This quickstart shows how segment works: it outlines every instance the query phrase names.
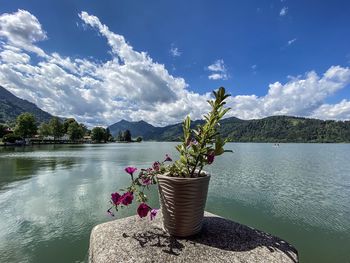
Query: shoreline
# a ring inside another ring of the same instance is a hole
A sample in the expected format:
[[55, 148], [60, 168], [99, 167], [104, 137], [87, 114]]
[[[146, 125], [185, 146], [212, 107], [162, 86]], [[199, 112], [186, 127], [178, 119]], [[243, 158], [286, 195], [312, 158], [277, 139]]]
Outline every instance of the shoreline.
[[[45, 142], [41, 143], [21, 144], [8, 144], [0, 143], [0, 147], [22, 147], [46, 145], [94, 145], [111, 144], [116, 143], [114, 144], [118, 144], [141, 143], [139, 142], [107, 142], [103, 143], [103, 142], [99, 143], [87, 142]], [[350, 144], [350, 142], [248, 142], [230, 141], [226, 142], [229, 143], [238, 143], [247, 144], [251, 143], [262, 144], [276, 144], [276, 143], [281, 145], [286, 144]], [[149, 140], [151, 141], [142, 141], [149, 143], [149, 142], [158, 143], [166, 143], [171, 142], [176, 143], [180, 143], [180, 141], [153, 141]], [[277, 148], [280, 146], [275, 146]]]

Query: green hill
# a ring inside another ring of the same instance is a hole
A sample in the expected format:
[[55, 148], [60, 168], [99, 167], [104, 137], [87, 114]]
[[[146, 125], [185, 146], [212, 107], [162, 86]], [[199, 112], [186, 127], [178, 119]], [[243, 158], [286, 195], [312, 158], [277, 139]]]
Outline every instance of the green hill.
[[38, 122], [49, 121], [53, 116], [39, 108], [34, 104], [26, 100], [21, 99], [17, 97], [7, 90], [0, 85], [0, 123], [13, 123], [18, 115], [25, 112], [29, 112], [33, 114]]
[[350, 121], [338, 121], [330, 120], [324, 121], [322, 120], [296, 117], [286, 116], [274, 116], [266, 118], [253, 120], [242, 120], [229, 118], [222, 121], [221, 130], [224, 137], [230, 138], [231, 141], [244, 142], [350, 142]]
[[[234, 142], [325, 142], [350, 142], [350, 121], [339, 121], [329, 120], [325, 121], [316, 119], [286, 116], [274, 116], [266, 118], [251, 120], [243, 120], [233, 117], [222, 120], [220, 130], [222, 136]], [[121, 131], [126, 129], [130, 130], [133, 137], [140, 136], [145, 140], [164, 141], [178, 141], [182, 134], [182, 123], [161, 127], [155, 127], [143, 121], [137, 122], [129, 122], [124, 120], [109, 127], [112, 131]], [[192, 127], [194, 127], [203, 121], [196, 121], [192, 122]]]

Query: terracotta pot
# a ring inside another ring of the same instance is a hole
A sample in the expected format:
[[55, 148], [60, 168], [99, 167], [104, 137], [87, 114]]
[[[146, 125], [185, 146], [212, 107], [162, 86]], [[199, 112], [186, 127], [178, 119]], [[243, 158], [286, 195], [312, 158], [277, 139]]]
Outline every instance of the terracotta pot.
[[195, 178], [186, 178], [172, 177], [165, 175], [158, 175], [158, 186], [160, 202], [163, 216], [163, 221], [164, 229], [169, 232], [169, 234], [176, 236], [184, 237], [193, 235], [197, 233], [201, 230], [209, 183], [210, 176], [208, 173], [207, 176]]

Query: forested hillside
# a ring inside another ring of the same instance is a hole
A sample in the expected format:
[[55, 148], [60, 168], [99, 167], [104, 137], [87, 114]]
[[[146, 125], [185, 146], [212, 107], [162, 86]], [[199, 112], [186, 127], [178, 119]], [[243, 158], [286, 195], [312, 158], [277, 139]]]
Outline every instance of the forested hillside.
[[[220, 130], [223, 136], [234, 142], [350, 142], [350, 121], [334, 121], [332, 120], [326, 121], [315, 119], [285, 116], [273, 116], [267, 118], [252, 120], [243, 120], [233, 117], [222, 120]], [[155, 127], [145, 122], [128, 122], [123, 120], [120, 126], [117, 122], [113, 127], [114, 130], [122, 130], [124, 127], [130, 130], [133, 136], [141, 136], [144, 140], [167, 141], [178, 141], [182, 133], [182, 125], [181, 123], [164, 127]], [[192, 128], [201, 123], [201, 121], [196, 121], [192, 122]]]
[[21, 99], [17, 97], [10, 92], [6, 89], [0, 86], [0, 123], [14, 123], [17, 116], [25, 112], [28, 112], [33, 114], [38, 122], [49, 121], [53, 116], [39, 108], [34, 104], [26, 100]]

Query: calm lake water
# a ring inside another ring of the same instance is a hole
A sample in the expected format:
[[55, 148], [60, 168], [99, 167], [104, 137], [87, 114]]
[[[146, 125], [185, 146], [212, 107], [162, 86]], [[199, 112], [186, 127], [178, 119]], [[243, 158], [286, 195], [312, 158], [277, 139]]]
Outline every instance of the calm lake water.
[[[94, 225], [110, 220], [106, 213], [110, 193], [126, 185], [129, 178], [123, 171], [125, 166], [148, 167], [152, 161], [160, 159], [167, 153], [175, 155], [174, 143], [159, 143], [149, 142], [137, 144], [112, 144], [104, 145], [42, 146], [22, 148], [0, 148], [0, 262], [86, 262], [90, 230]], [[231, 144], [226, 147], [235, 151], [220, 157], [207, 170], [212, 174], [206, 210], [279, 236], [291, 243], [299, 250], [300, 262], [327, 262], [338, 263], [350, 262], [350, 144], [282, 144], [277, 149], [271, 144]], [[123, 217], [136, 213], [134, 208], [121, 210], [118, 216]], [[151, 205], [158, 205], [155, 189]]]

